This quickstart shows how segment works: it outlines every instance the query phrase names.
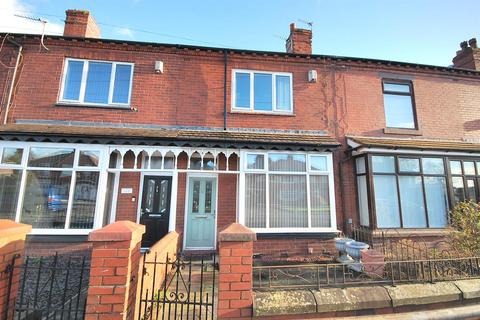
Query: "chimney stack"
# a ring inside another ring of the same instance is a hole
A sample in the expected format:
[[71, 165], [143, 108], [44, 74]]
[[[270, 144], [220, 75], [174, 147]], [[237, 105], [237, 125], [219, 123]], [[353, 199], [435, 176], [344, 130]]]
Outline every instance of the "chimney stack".
[[459, 68], [471, 69], [475, 70], [480, 71], [480, 48], [478, 48], [476, 38], [471, 38], [468, 42], [466, 41], [461, 42], [460, 45], [461, 50], [457, 51], [455, 56], [452, 61], [454, 65], [454, 67]]
[[296, 28], [294, 23], [290, 23], [290, 34], [286, 42], [286, 49], [287, 53], [311, 54], [312, 54], [312, 30]]
[[64, 36], [69, 37], [95, 38], [100, 38], [100, 29], [93, 18], [88, 11], [84, 10], [67, 10], [64, 31]]

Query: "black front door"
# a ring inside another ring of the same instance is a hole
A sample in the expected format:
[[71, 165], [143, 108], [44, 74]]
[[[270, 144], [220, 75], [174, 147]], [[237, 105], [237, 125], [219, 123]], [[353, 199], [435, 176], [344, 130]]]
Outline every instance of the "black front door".
[[142, 240], [142, 247], [150, 247], [168, 233], [170, 209], [171, 187], [172, 177], [158, 176], [144, 176], [143, 193], [141, 207], [140, 223], [146, 225], [146, 231]]

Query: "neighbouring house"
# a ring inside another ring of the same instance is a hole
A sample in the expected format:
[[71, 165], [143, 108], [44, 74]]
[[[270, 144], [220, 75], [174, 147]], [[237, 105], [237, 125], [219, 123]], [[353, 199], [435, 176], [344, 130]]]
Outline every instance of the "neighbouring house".
[[0, 70], [1, 107], [0, 146], [0, 217], [31, 224], [30, 246], [39, 250], [43, 247], [63, 250], [84, 243], [89, 232], [114, 221], [129, 220], [147, 225], [142, 245], [147, 248], [173, 229], [181, 233], [182, 250], [215, 250], [218, 231], [233, 222], [239, 222], [257, 232], [254, 253], [268, 255], [322, 253], [333, 250], [331, 238], [355, 225], [365, 226], [374, 237], [382, 230], [395, 229], [399, 235], [413, 232], [422, 237], [442, 237], [448, 224], [448, 211], [457, 202], [466, 199], [480, 200], [480, 52], [475, 39], [462, 43], [451, 67], [446, 67], [380, 60], [312, 54], [312, 31], [291, 26], [285, 53], [103, 39], [93, 17], [86, 11], [68, 10], [63, 37], [1, 33]]

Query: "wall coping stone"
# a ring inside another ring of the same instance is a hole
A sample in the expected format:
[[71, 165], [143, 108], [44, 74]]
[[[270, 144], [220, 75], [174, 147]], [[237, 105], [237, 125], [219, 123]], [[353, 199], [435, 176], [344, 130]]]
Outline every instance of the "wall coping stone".
[[473, 299], [480, 298], [480, 279], [464, 280], [418, 284], [399, 284], [395, 286], [363, 286], [343, 288], [323, 288], [319, 290], [307, 290], [303, 289], [293, 290], [253, 291], [253, 313], [254, 317], [296, 314], [306, 314], [345, 311], [354, 311], [368, 309], [376, 309], [414, 305], [420, 306], [446, 302], [452, 302], [464, 299]]
[[256, 233], [250, 229], [238, 223], [232, 223], [222, 230], [219, 234], [219, 242], [241, 242], [256, 241]]
[[470, 280], [458, 280], [454, 282], [454, 283], [462, 293], [463, 300], [464, 299], [471, 299], [480, 298], [480, 279], [474, 279]]
[[459, 300], [461, 299], [461, 292], [453, 282], [439, 282], [433, 284], [429, 283], [421, 284], [407, 284], [399, 285], [394, 287], [388, 286], [386, 288], [392, 300], [393, 307], [408, 305], [418, 305], [445, 302]]
[[93, 242], [100, 241], [127, 241], [136, 239], [140, 238], [145, 232], [145, 226], [129, 221], [117, 221], [102, 228], [91, 232], [88, 237], [88, 240]]
[[32, 229], [31, 225], [24, 224], [22, 223], [18, 223], [12, 220], [6, 219], [0, 219], [0, 238], [7, 237], [14, 234], [25, 234], [29, 233]]

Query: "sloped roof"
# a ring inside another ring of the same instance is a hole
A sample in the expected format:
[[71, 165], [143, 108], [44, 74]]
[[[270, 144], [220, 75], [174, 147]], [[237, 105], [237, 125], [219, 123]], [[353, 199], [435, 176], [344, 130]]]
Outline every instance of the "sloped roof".
[[412, 139], [388, 138], [353, 136], [349, 136], [348, 138], [350, 146], [354, 149], [357, 149], [363, 147], [377, 147], [395, 149], [409, 149], [432, 150], [454, 151], [473, 152], [480, 152], [480, 143], [475, 143], [459, 141], [443, 140]]
[[282, 145], [302, 147], [323, 147], [334, 148], [340, 145], [332, 136], [313, 133], [293, 133], [285, 131], [273, 131], [265, 132], [261, 131], [235, 130], [222, 130], [214, 129], [208, 130], [157, 128], [98, 127], [92, 126], [56, 125], [34, 124], [7, 124], [0, 127], [0, 137], [17, 137], [21, 136], [26, 137], [37, 137], [36, 141], [45, 141], [41, 138], [56, 137], [72, 138], [70, 140], [76, 142], [81, 142], [83, 137], [89, 140], [100, 138], [105, 138], [122, 143], [132, 144], [142, 139], [144, 143], [169, 143], [182, 142], [184, 145], [186, 142], [213, 143], [237, 145], [240, 147], [250, 144], [257, 146], [263, 145], [267, 146]]

